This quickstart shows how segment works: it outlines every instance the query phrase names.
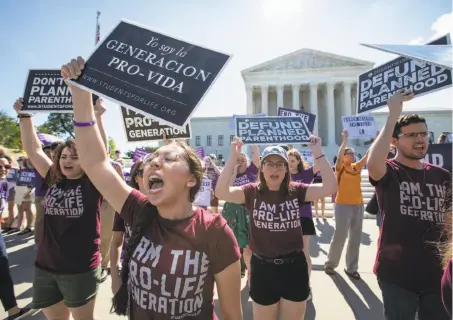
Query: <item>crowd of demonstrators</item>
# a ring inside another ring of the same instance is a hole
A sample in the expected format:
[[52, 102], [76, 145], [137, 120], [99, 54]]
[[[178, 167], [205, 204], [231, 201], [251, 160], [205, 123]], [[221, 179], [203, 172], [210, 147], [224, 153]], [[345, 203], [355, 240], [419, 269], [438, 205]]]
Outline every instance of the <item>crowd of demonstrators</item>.
[[[31, 312], [31, 308], [19, 308], [16, 300], [13, 281], [11, 276], [8, 257], [5, 244], [2, 233], [0, 233], [0, 300], [9, 317], [5, 320], [19, 319], [27, 315]], [[0, 155], [0, 218], [2, 214], [8, 199], [9, 185], [6, 178], [12, 166], [12, 158], [2, 152]]]
[[348, 132], [343, 129], [342, 136], [342, 143], [339, 148], [335, 165], [335, 169], [338, 186], [338, 190], [335, 197], [334, 209], [335, 221], [335, 228], [328, 255], [328, 259], [325, 263], [324, 268], [325, 273], [329, 275], [335, 275], [334, 269], [338, 266], [347, 237], [348, 241], [346, 256], [346, 267], [344, 271], [348, 276], [356, 279], [360, 279], [360, 274], [358, 273], [359, 261], [359, 254], [362, 232], [364, 212], [364, 204], [361, 186], [361, 172], [367, 161], [367, 154], [357, 162], [353, 161], [356, 159], [354, 149], [347, 147]]
[[250, 248], [253, 254], [251, 260], [250, 296], [253, 301], [253, 315], [255, 319], [300, 319], [304, 317], [307, 299], [310, 293], [308, 267], [303, 248], [304, 246], [300, 215], [300, 210], [304, 203], [314, 200], [336, 191], [337, 184], [334, 175], [326, 158], [322, 153], [321, 142], [318, 137], [311, 136], [311, 146], [316, 165], [323, 175], [324, 181], [322, 185], [309, 185], [302, 183], [292, 182], [289, 168], [287, 151], [278, 146], [270, 146], [264, 150], [260, 161], [258, 182], [249, 182], [240, 186], [231, 185], [231, 177], [239, 159], [242, 154], [242, 142], [235, 137], [228, 160], [217, 182], [216, 193], [218, 197], [232, 203], [245, 206], [250, 213]]
[[[412, 99], [410, 91], [398, 91], [388, 102], [390, 111], [386, 124], [363, 158], [357, 159], [354, 149], [347, 146], [348, 135], [345, 130], [333, 170], [323, 153], [320, 137], [309, 136], [314, 163], [311, 167], [293, 145], [267, 147], [260, 156], [258, 146], [252, 146], [252, 161], [242, 150], [242, 140], [234, 138], [225, 168], [217, 168], [213, 154], [201, 159], [185, 143], [164, 139], [164, 146], [133, 163], [128, 184], [121, 173], [124, 162], [118, 149], [111, 160], [102, 116], [106, 110], [101, 98], [93, 106], [90, 93], [72, 86], [75, 139], [41, 147], [30, 115], [22, 112], [22, 98], [13, 105], [18, 114], [22, 143], [27, 155], [19, 157], [17, 169], [9, 157], [0, 155], [0, 214], [7, 203], [13, 209], [18, 204], [18, 218], [14, 226], [14, 211], [8, 215], [8, 226], [2, 234], [29, 234], [34, 230], [37, 252], [33, 285], [33, 308], [42, 310], [47, 319], [94, 319], [94, 306], [99, 285], [111, 274], [113, 299], [112, 312], [134, 319], [218, 319], [214, 311], [213, 288], [217, 287], [220, 309], [224, 319], [242, 319], [241, 280], [247, 268], [254, 319], [303, 319], [307, 303], [311, 298], [311, 260], [309, 252], [310, 237], [316, 235], [312, 209], [322, 198], [334, 194], [335, 229], [324, 271], [331, 276], [339, 263], [348, 233], [345, 273], [353, 279], [359, 280], [358, 266], [364, 209], [361, 187], [362, 168], [368, 167], [371, 182], [377, 191], [366, 209], [377, 215], [380, 232], [375, 270], [382, 293], [386, 320], [413, 319], [417, 311], [419, 319], [448, 319], [451, 309], [451, 203], [451, 175], [447, 171], [425, 162], [429, 133], [424, 119], [416, 115], [400, 116], [403, 102]], [[12, 320], [21, 317], [30, 310], [17, 308], [4, 240], [0, 233], [0, 299]], [[85, 62], [79, 58], [62, 67], [63, 78], [78, 78]], [[36, 207], [36, 220], [30, 208], [33, 201]], [[226, 201], [219, 215], [219, 200]], [[321, 202], [323, 220], [325, 202]], [[28, 222], [20, 231], [25, 218]]]
[[[412, 99], [413, 95], [411, 91], [404, 89], [399, 91], [388, 100], [389, 115], [384, 127], [370, 148], [368, 160], [369, 179], [376, 189], [377, 199], [382, 217], [381, 235], [376, 259], [375, 270], [382, 293], [385, 317], [387, 320], [406, 319], [414, 319], [417, 312], [420, 320], [433, 319], [451, 319], [442, 304], [441, 289], [441, 281], [443, 270], [438, 248], [439, 242], [443, 242], [442, 236], [444, 232], [445, 219], [452, 218], [445, 215], [443, 204], [447, 196], [447, 188], [451, 183], [451, 174], [447, 171], [424, 161], [429, 142], [429, 134], [425, 119], [417, 115], [406, 115], [400, 116], [404, 102]], [[396, 148], [396, 157], [386, 160], [390, 143]]]

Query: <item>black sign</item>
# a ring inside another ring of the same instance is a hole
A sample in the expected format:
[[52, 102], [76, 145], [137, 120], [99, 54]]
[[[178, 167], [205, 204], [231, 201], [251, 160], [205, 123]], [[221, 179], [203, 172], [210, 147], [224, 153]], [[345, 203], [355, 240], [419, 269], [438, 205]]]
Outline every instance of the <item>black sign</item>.
[[442, 167], [448, 171], [452, 172], [452, 143], [448, 143], [444, 144], [430, 144], [427, 153], [425, 157], [425, 161], [438, 166]]
[[208, 90], [229, 60], [230, 56], [155, 32], [129, 22], [121, 21], [102, 42], [88, 59], [83, 74], [74, 84], [140, 113], [154, 118], [168, 125], [183, 128]]
[[165, 133], [166, 139], [187, 139], [191, 138], [190, 124], [186, 125], [184, 130], [170, 127], [166, 125], [162, 125], [157, 121], [137, 113], [122, 106], [121, 108], [124, 126], [128, 142], [148, 141], [163, 140]]
[[[366, 72], [358, 76], [357, 101], [357, 113], [364, 113], [380, 107], [387, 104], [387, 100], [398, 90], [404, 88], [412, 90], [417, 97], [432, 92], [450, 87], [452, 84], [452, 72], [446, 68], [432, 65], [428, 63], [404, 57], [399, 57], [395, 59]], [[448, 34], [427, 44], [430, 45], [445, 45], [450, 44], [450, 38]]]
[[28, 76], [23, 96], [24, 102], [23, 111], [28, 111], [39, 112], [43, 111], [48, 112], [72, 112], [72, 98], [70, 89], [66, 84], [61, 76], [61, 70], [30, 70]]
[[236, 135], [241, 138], [244, 144], [296, 144], [309, 142], [310, 133], [306, 124], [301, 117], [281, 117], [255, 117], [243, 118], [245, 117], [236, 118]]
[[303, 119], [307, 125], [309, 132], [313, 132], [314, 127], [316, 119], [316, 115], [302, 111], [297, 110], [278, 107], [278, 116], [292, 117], [296, 116], [304, 118]]

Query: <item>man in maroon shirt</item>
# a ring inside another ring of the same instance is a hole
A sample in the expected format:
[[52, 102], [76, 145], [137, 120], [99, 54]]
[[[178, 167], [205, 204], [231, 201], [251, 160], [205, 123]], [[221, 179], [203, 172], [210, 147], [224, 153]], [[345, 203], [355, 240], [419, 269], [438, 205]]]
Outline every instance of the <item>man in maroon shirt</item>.
[[[445, 320], [450, 319], [442, 304], [441, 293], [441, 278], [443, 273], [437, 244], [442, 237], [445, 218], [444, 204], [447, 184], [452, 180], [448, 171], [424, 161], [429, 143], [429, 134], [425, 119], [415, 115], [401, 115], [403, 102], [412, 99], [413, 95], [411, 91], [404, 89], [396, 92], [388, 101], [389, 113], [387, 122], [370, 149], [368, 163], [370, 182], [375, 186], [377, 199], [382, 217], [381, 236], [374, 270], [378, 278], [378, 282], [382, 292], [385, 316], [386, 320], [414, 319], [417, 312], [420, 320]], [[390, 143], [396, 147], [396, 158], [386, 160]]]

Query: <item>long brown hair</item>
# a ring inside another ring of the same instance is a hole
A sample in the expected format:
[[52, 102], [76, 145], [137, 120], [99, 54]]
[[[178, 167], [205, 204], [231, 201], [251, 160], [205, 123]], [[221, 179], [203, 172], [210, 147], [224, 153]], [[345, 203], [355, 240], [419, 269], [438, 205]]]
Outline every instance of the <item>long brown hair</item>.
[[289, 158], [289, 156], [294, 156], [297, 160], [299, 162], [297, 167], [297, 171], [300, 173], [304, 171], [304, 169], [308, 169], [310, 166], [301, 155], [299, 151], [296, 149], [290, 149], [287, 153]]
[[452, 243], [453, 239], [452, 224], [452, 186], [451, 181], [447, 187], [447, 191], [445, 195], [444, 204], [444, 222], [445, 220], [443, 238], [442, 244], [443, 243], [440, 247], [442, 260], [442, 265], [445, 269], [449, 262], [452, 257], [453, 244]]
[[[145, 210], [142, 210], [135, 215], [136, 219], [133, 225], [130, 239], [126, 247], [122, 264], [121, 275], [122, 283], [120, 288], [113, 298], [111, 311], [119, 315], [127, 315], [129, 298], [129, 293], [127, 285], [129, 278], [129, 265], [131, 258], [142, 238], [149, 230], [155, 215]], [[180, 157], [187, 162], [190, 171], [194, 176], [196, 180], [196, 184], [189, 190], [189, 199], [192, 203], [202, 184], [203, 177], [202, 166], [200, 159], [193, 149], [183, 142], [175, 141], [174, 144], [184, 149], [184, 154]], [[134, 178], [131, 173], [131, 179], [135, 179]], [[154, 206], [155, 212], [157, 212], [157, 210]]]
[[[280, 192], [281, 192], [285, 195], [289, 194], [290, 193], [292, 189], [290, 185], [291, 180], [289, 170], [288, 163], [286, 163], [286, 169], [285, 176], [280, 186]], [[258, 182], [258, 191], [261, 192], [266, 191], [264, 190], [268, 189], [262, 169], [264, 164], [264, 158], [261, 162], [261, 165], [259, 171]]]
[[130, 172], [130, 176], [129, 185], [133, 188], [139, 190], [139, 186], [135, 179], [137, 172], [140, 168], [143, 163], [143, 158], [141, 158], [137, 160], [132, 167]]
[[[55, 152], [55, 155], [53, 159], [53, 163], [50, 169], [50, 175], [47, 177], [46, 182], [48, 186], [54, 185], [66, 179], [66, 176], [62, 172], [59, 161], [62, 153], [65, 148], [69, 149], [72, 155], [77, 155], [77, 151], [76, 144], [74, 139], [69, 139], [64, 142], [60, 143]], [[85, 173], [83, 177], [86, 177]]]

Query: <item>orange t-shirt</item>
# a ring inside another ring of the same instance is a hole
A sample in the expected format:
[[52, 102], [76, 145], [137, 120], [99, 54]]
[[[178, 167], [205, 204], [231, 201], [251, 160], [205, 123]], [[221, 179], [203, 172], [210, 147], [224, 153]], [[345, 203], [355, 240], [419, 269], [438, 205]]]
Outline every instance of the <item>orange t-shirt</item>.
[[347, 167], [343, 164], [338, 172], [336, 170], [337, 182], [340, 175], [341, 175], [340, 181], [337, 194], [336, 193], [335, 203], [347, 205], [355, 205], [364, 204], [363, 199], [361, 185], [361, 168], [360, 164], [356, 162], [357, 163], [352, 163], [350, 167]]

